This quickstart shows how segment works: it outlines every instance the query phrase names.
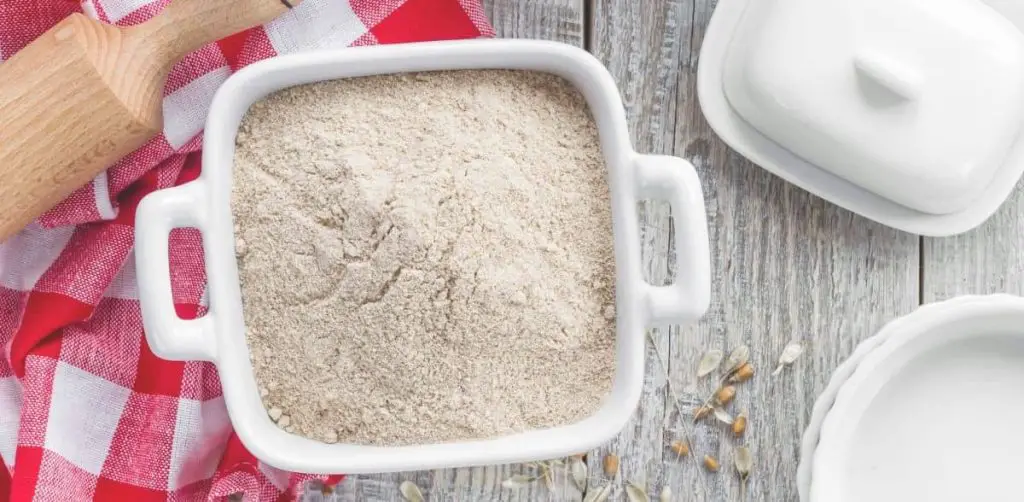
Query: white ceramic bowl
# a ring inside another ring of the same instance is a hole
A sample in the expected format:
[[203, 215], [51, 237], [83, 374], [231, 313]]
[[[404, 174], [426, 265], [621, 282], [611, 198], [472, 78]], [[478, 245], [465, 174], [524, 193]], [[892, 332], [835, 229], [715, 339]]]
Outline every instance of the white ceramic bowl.
[[752, 162], [818, 196], [883, 224], [923, 235], [944, 236], [964, 232], [981, 224], [1003, 203], [1024, 171], [1024, 36], [1020, 28], [1024, 11], [1007, 0], [991, 0], [996, 10], [977, 0], [720, 0], [702, 45], [698, 75], [698, 97], [709, 124], [730, 146]]
[[[678, 157], [637, 154], [631, 145], [623, 106], [613, 79], [599, 61], [577, 47], [541, 41], [477, 40], [369, 47], [284, 56], [254, 64], [231, 77], [216, 94], [206, 125], [202, 175], [195, 182], [147, 195], [138, 208], [136, 226], [136, 254], [141, 304], [148, 343], [156, 355], [173, 360], [208, 360], [218, 367], [230, 419], [245, 446], [260, 459], [279, 468], [310, 473], [353, 473], [397, 471], [516, 462], [558, 457], [591, 449], [611, 439], [624, 425], [638, 404], [643, 385], [645, 330], [653, 325], [694, 322], [707, 310], [710, 293], [710, 266], [707, 231], [701, 186], [693, 166]], [[261, 402], [248, 354], [237, 273], [230, 202], [235, 134], [249, 106], [273, 91], [296, 85], [333, 79], [402, 72], [484, 68], [546, 71], [563, 77], [580, 89], [594, 116], [609, 173], [616, 267], [617, 351], [613, 389], [597, 413], [575, 424], [478, 441], [401, 447], [374, 447], [344, 444], [329, 445], [283, 432], [269, 420]], [[202, 232], [208, 282], [209, 313], [198, 320], [179, 320], [173, 309], [168, 270], [167, 236], [174, 227], [196, 227]], [[642, 279], [637, 201], [646, 198], [666, 199], [672, 204], [678, 268], [673, 286], [652, 286]]]
[[981, 297], [964, 297], [925, 306], [895, 323], [882, 344], [868, 353], [842, 387], [824, 420], [814, 457], [810, 494], [810, 502], [875, 502], [920, 500], [939, 502], [971, 500], [1011, 500], [1019, 498], [1018, 474], [1024, 463], [1024, 434], [1017, 428], [1024, 420], [1024, 298], [1005, 295]]

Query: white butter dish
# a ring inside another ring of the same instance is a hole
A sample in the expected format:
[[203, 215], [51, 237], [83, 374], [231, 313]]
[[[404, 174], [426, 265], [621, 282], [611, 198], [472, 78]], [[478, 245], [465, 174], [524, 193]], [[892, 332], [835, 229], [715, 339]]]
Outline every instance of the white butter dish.
[[717, 7], [702, 49], [698, 88], [701, 105], [712, 128], [734, 149], [768, 170], [836, 204], [893, 227], [925, 235], [951, 235], [980, 225], [1003, 202], [1024, 169], [1024, 34], [1009, 18], [978, 0], [722, 0]]
[[883, 343], [868, 352], [840, 388], [824, 420], [813, 456], [809, 502], [878, 502], [916, 500], [943, 502], [970, 500], [1009, 500], [1018, 498], [1017, 472], [1024, 463], [1024, 436], [1011, 425], [1024, 423], [1024, 399], [1019, 390], [1024, 387], [1024, 298], [1006, 295], [963, 297], [922, 307], [882, 330]]

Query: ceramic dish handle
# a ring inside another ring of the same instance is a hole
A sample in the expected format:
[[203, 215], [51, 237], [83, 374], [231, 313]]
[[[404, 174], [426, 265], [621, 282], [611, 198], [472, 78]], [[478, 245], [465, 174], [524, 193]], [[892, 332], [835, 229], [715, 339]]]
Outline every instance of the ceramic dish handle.
[[708, 308], [710, 296], [710, 258], [706, 217], [703, 196], [700, 181], [693, 166], [685, 160], [677, 157], [661, 155], [640, 155], [636, 161], [638, 195], [642, 198], [665, 200], [671, 203], [675, 237], [676, 269], [671, 285], [665, 286], [646, 285], [645, 301], [648, 307], [649, 320], [653, 324], [688, 324], [700, 318]]
[[145, 197], [139, 205], [136, 213], [135, 248], [139, 295], [146, 337], [151, 349], [157, 356], [171, 360], [201, 360], [212, 361], [214, 357], [214, 344], [212, 311], [200, 318], [192, 320], [182, 320], [176, 313], [172, 295], [169, 265], [169, 235], [173, 228], [192, 227], [202, 229], [206, 204], [204, 185], [199, 180], [181, 186], [157, 191]]

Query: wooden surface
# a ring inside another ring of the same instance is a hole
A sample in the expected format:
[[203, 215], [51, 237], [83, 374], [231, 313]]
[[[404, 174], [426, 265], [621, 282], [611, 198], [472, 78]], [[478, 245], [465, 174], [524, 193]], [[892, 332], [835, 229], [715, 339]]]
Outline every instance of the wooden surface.
[[[696, 97], [695, 78], [700, 43], [715, 4], [709, 0], [493, 0], [485, 3], [500, 36], [554, 39], [586, 46], [609, 67], [622, 91], [635, 144], [641, 152], [676, 154], [696, 164], [703, 180], [710, 230], [713, 278], [712, 305], [700, 325], [683, 330], [673, 327], [651, 331], [644, 396], [635, 417], [614, 442], [588, 454], [592, 490], [607, 482], [599, 477], [601, 457], [612, 451], [623, 460], [610, 500], [624, 500], [623, 481], [645, 485], [653, 500], [666, 483], [677, 501], [741, 501], [731, 457], [736, 444], [747, 444], [756, 460], [746, 501], [797, 501], [795, 479], [800, 438], [815, 400], [835, 368], [863, 340], [893, 318], [908, 313], [920, 304], [962, 294], [1024, 291], [1024, 194], [1019, 191], [985, 226], [957, 238], [923, 239], [875, 224], [807, 194], [743, 160], [715, 137], [702, 117]], [[580, 495], [560, 479], [554, 494], [540, 484], [518, 491], [503, 490], [499, 483], [511, 474], [524, 472], [522, 465], [356, 477], [343, 482], [328, 500], [400, 501], [399, 482], [409, 479], [420, 485], [429, 500], [580, 500]], [[743, 441], [736, 441], [708, 420], [693, 427], [690, 413], [714, 388], [712, 381], [695, 379], [695, 367], [702, 353], [714, 347], [728, 351], [740, 344], [749, 344], [758, 375], [740, 388], [735, 409], [748, 409], [751, 424]], [[662, 203], [647, 203], [642, 210], [642, 239], [647, 278], [662, 283], [672, 268], [670, 210]], [[769, 375], [784, 346], [795, 337], [806, 342], [806, 354], [776, 378]], [[679, 460], [667, 449], [668, 442], [687, 432], [692, 435], [693, 455]], [[696, 464], [698, 456], [714, 454], [724, 464], [721, 472], [709, 475]], [[678, 393], [683, 416], [678, 415], [671, 389]], [[318, 493], [306, 500], [324, 500]]]

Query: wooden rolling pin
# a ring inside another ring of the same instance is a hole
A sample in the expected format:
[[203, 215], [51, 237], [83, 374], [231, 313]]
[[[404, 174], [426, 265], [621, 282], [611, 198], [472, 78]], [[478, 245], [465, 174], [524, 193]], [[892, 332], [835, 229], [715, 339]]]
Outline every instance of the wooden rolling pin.
[[100, 173], [162, 131], [162, 93], [169, 70], [185, 55], [209, 43], [273, 19], [302, 0], [174, 0], [158, 15], [142, 25], [127, 27], [109, 26], [76, 13], [68, 17], [0, 65], [0, 243]]

